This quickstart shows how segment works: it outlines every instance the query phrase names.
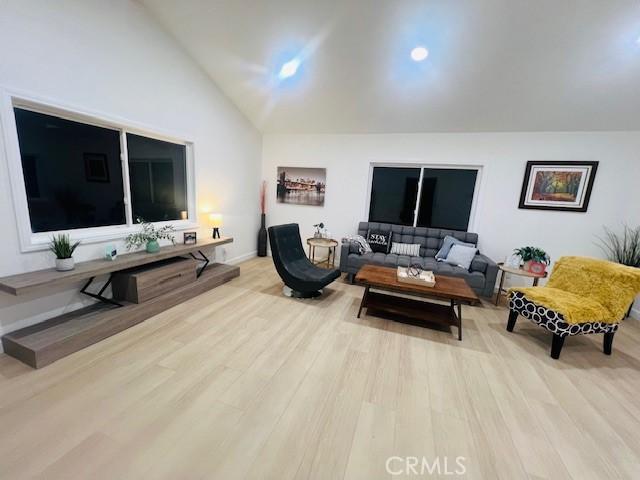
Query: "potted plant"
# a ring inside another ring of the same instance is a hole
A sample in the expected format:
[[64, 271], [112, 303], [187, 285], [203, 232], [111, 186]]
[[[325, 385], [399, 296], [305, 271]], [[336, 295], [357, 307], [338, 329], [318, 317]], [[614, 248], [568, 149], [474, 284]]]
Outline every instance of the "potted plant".
[[550, 262], [550, 257], [545, 251], [538, 247], [526, 246], [514, 250], [515, 254], [520, 256], [524, 264], [524, 270], [537, 274], [542, 275], [545, 271]]
[[616, 234], [605, 226], [605, 239], [600, 238], [599, 246], [606, 255], [608, 260], [632, 267], [640, 267], [640, 227], [632, 228], [625, 224], [622, 234]]
[[164, 226], [158, 229], [152, 224], [143, 220], [142, 218], [138, 218], [137, 221], [142, 227], [141, 231], [128, 235], [125, 240], [127, 249], [138, 248], [144, 245], [148, 253], [155, 253], [159, 251], [159, 245], [158, 241], [163, 239], [168, 240], [175, 244], [174, 235], [175, 230], [173, 226], [169, 225]]
[[70, 238], [68, 234], [61, 234], [57, 236], [53, 235], [49, 248], [56, 256], [56, 270], [61, 271], [68, 271], [74, 269], [74, 260], [72, 256], [75, 250], [80, 243], [79, 241], [71, 244]]
[[314, 238], [323, 238], [323, 234], [322, 231], [324, 228], [324, 223], [321, 222], [312, 226], [315, 228], [316, 228], [316, 232], [314, 234]]

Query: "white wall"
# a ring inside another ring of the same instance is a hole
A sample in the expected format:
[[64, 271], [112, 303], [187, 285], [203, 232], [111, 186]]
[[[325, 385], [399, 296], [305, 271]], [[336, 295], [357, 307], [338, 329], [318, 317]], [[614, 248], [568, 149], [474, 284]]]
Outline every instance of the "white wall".
[[[216, 256], [230, 260], [254, 253], [259, 219], [257, 195], [259, 184], [261, 135], [168, 35], [158, 27], [142, 6], [126, 0], [92, 1], [0, 1], [0, 87], [16, 89], [109, 116], [123, 118], [159, 130], [187, 136], [194, 141], [198, 206], [206, 205], [224, 216], [223, 234], [235, 237], [236, 242], [217, 251]], [[20, 254], [4, 149], [0, 135], [0, 223], [4, 232], [0, 260], [0, 276], [49, 267], [54, 263], [51, 254], [44, 252]], [[75, 307], [80, 298], [75, 289], [53, 292], [51, 296], [38, 299], [19, 299], [0, 293], [0, 334], [4, 333]], [[101, 257], [104, 252], [104, 244], [95, 243], [78, 247], [76, 260]]]
[[[312, 224], [323, 221], [334, 238], [356, 233], [357, 221], [366, 220], [370, 166], [371, 162], [471, 165], [483, 166], [475, 218], [469, 230], [479, 233], [479, 249], [497, 261], [502, 261], [514, 248], [525, 245], [536, 245], [544, 248], [554, 260], [564, 255], [603, 256], [596, 243], [604, 224], [616, 229], [624, 222], [634, 225], [640, 224], [640, 132], [607, 132], [603, 133], [513, 133], [366, 135], [265, 135], [263, 142], [263, 178], [269, 181], [268, 225], [298, 221], [303, 237], [313, 233]], [[525, 167], [527, 160], [599, 160], [599, 165], [587, 213], [538, 211], [517, 209]], [[296, 166], [323, 167], [327, 169], [327, 183], [324, 207], [301, 206], [275, 203], [275, 172], [278, 166]]]

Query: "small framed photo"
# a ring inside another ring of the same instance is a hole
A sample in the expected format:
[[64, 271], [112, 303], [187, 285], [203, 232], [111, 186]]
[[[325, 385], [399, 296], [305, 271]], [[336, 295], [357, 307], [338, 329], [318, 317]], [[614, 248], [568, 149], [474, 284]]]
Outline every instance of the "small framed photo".
[[184, 232], [184, 244], [187, 245], [196, 244], [197, 242], [197, 232], [193, 231], [195, 232]]
[[586, 212], [591, 194], [598, 165], [598, 161], [527, 161], [520, 199], [519, 208], [524, 209], [555, 210], [565, 211]]

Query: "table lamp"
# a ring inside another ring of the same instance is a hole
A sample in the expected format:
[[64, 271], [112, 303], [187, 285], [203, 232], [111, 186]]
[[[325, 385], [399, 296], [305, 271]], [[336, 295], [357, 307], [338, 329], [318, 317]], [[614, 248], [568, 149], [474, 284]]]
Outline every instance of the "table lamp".
[[220, 214], [214, 213], [210, 213], [209, 216], [209, 220], [210, 226], [213, 230], [212, 234], [213, 238], [220, 238], [220, 234], [219, 230], [223, 225], [222, 219], [222, 215]]

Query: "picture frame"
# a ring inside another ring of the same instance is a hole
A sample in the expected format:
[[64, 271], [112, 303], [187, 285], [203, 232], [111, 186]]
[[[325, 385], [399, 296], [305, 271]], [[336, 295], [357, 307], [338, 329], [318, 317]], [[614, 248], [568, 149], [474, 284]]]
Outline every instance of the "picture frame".
[[89, 182], [106, 183], [110, 183], [110, 178], [107, 158], [107, 154], [95, 153], [84, 153], [83, 156], [85, 168], [85, 179]]
[[277, 177], [276, 200], [279, 203], [323, 207], [325, 202], [326, 180], [326, 168], [286, 167], [279, 166], [277, 169]]
[[586, 212], [588, 207], [599, 162], [595, 161], [527, 161], [521, 192], [519, 205], [519, 209], [554, 210], [559, 211]]
[[197, 232], [193, 231], [191, 232], [184, 232], [183, 237], [183, 241], [185, 245], [192, 245], [197, 243]]

